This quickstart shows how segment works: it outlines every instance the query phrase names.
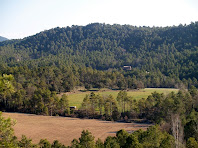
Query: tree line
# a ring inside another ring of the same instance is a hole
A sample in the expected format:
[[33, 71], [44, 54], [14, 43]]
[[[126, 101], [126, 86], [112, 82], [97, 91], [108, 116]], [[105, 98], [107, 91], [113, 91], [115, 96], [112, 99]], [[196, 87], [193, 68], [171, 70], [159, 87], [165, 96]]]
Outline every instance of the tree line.
[[16, 83], [16, 87], [19, 89], [25, 89], [29, 85], [33, 86], [37, 88], [42, 88], [48, 89], [57, 93], [63, 92], [67, 92], [71, 91], [75, 89], [75, 87], [81, 86], [87, 89], [96, 88], [105, 88], [125, 90], [128, 89], [136, 89], [152, 87], [157, 88], [182, 88], [180, 89], [188, 88], [192, 85], [196, 87], [198, 86], [198, 82], [196, 78], [182, 79], [182, 80], [165, 76], [159, 71], [158, 72], [136, 71], [137, 70], [126, 71], [122, 69], [111, 69], [104, 71], [94, 69], [90, 67], [79, 67], [74, 65], [72, 66], [62, 66], [58, 67], [54, 65], [50, 66], [30, 68], [26, 66], [21, 66], [11, 67], [0, 65], [0, 74], [12, 74]]

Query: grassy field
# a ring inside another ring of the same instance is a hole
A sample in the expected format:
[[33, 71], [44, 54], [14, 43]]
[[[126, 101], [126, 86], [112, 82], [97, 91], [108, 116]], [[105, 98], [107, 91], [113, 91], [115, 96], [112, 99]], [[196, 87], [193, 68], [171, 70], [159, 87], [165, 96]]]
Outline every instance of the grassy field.
[[[107, 96], [111, 94], [114, 98], [116, 98], [118, 93], [119, 93], [119, 90], [112, 90], [106, 89], [102, 89], [100, 90], [96, 90], [88, 91], [84, 92], [78, 91], [74, 93], [66, 93], [68, 96], [69, 102], [71, 107], [72, 106], [77, 106], [77, 108], [80, 108], [83, 100], [86, 95], [87, 94], [91, 94], [89, 93], [94, 92], [96, 94], [100, 94], [102, 96]], [[134, 90], [127, 91], [128, 96], [132, 96], [135, 99], [147, 98], [152, 93], [156, 91], [156, 92], [160, 93], [164, 93], [166, 95], [173, 91], [174, 92], [178, 92], [178, 89], [159, 88], [144, 88], [146, 89]]]
[[3, 113], [3, 116], [7, 118], [9, 117], [16, 120], [17, 122], [15, 126], [14, 127], [15, 134], [20, 140], [22, 135], [25, 135], [33, 140], [33, 143], [39, 143], [40, 139], [46, 139], [50, 141], [51, 143], [55, 140], [57, 140], [63, 144], [67, 146], [71, 144], [71, 142], [74, 138], [78, 139], [80, 137], [82, 130], [88, 130], [92, 133], [96, 140], [99, 138], [104, 141], [107, 136], [115, 136], [117, 131], [121, 130], [119, 129], [124, 129], [129, 132], [140, 129], [146, 130], [151, 124], [147, 124], [127, 123], [122, 123], [106, 121], [102, 121], [93, 119], [82, 119], [65, 117], [47, 116], [29, 114], [15, 113]]

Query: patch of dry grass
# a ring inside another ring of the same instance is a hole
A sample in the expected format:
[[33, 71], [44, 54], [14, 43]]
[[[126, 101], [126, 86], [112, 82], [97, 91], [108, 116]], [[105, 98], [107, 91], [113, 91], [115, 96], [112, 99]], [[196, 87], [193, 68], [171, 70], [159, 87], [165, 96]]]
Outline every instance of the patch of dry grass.
[[99, 138], [103, 140], [108, 136], [115, 136], [117, 131], [121, 130], [119, 129], [124, 129], [130, 132], [131, 131], [137, 130], [141, 128], [141, 129], [145, 130], [150, 125], [146, 124], [126, 123], [111, 122], [109, 121], [103, 121], [92, 119], [83, 119], [64, 117], [45, 116], [29, 114], [15, 113], [3, 113], [3, 116], [7, 118], [9, 117], [13, 119], [17, 120], [17, 122], [15, 126], [14, 125], [15, 135], [20, 139], [22, 135], [25, 135], [33, 140], [33, 143], [37, 143], [42, 139], [48, 139], [51, 143], [55, 140], [59, 140], [61, 143], [66, 145], [66, 146], [70, 145], [72, 140], [75, 138], [79, 138], [81, 134], [82, 130], [86, 130], [87, 128], [95, 137], [95, 141]]

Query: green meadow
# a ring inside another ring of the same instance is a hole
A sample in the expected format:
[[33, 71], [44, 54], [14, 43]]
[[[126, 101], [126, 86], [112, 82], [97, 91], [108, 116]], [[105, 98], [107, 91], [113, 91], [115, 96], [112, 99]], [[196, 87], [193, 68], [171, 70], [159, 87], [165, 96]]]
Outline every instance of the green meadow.
[[[69, 101], [70, 106], [77, 106], [77, 108], [80, 108], [81, 106], [81, 104], [84, 98], [88, 93], [88, 95], [92, 92], [94, 92], [96, 94], [100, 94], [102, 96], [107, 96], [111, 94], [114, 98], [116, 98], [118, 93], [119, 93], [119, 90], [112, 90], [106, 89], [103, 89], [99, 90], [83, 91], [78, 91], [74, 93], [71, 93], [67, 94]], [[135, 99], [147, 98], [152, 93], [156, 91], [156, 92], [160, 93], [164, 93], [166, 95], [172, 92], [178, 93], [178, 89], [161, 88], [144, 88], [146, 89], [135, 90], [131, 90], [127, 91], [128, 96], [132, 96]]]

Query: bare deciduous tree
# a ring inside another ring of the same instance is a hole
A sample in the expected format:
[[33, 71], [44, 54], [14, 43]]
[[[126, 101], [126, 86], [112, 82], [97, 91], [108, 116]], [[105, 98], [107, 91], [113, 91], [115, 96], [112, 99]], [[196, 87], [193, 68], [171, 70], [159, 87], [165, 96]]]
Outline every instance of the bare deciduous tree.
[[182, 148], [183, 146], [183, 136], [184, 138], [183, 132], [183, 128], [180, 118], [181, 117], [177, 114], [173, 114], [171, 115], [172, 127], [172, 133], [175, 139], [175, 144], [176, 148]]

